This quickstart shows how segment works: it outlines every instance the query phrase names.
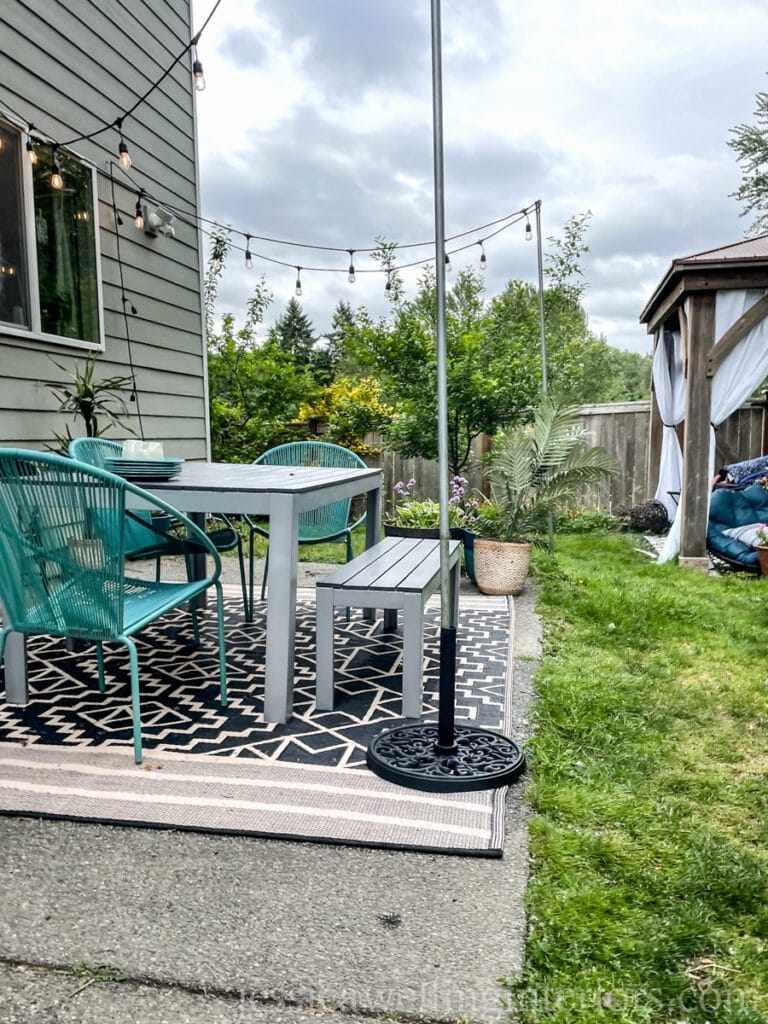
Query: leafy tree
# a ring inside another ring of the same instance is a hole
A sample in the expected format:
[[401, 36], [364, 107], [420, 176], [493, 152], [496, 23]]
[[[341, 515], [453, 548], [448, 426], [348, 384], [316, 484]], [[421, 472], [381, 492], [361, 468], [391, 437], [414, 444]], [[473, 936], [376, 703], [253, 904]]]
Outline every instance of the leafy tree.
[[294, 437], [296, 433], [289, 426], [311, 386], [304, 373], [298, 373], [292, 356], [271, 342], [256, 347], [247, 328], [237, 329], [233, 314], [225, 314], [221, 329], [210, 347], [208, 361], [212, 454], [215, 461], [250, 462], [268, 448]]
[[214, 325], [215, 309], [219, 283], [226, 259], [231, 247], [231, 232], [229, 228], [215, 228], [211, 235], [210, 253], [206, 266], [203, 285], [204, 315], [206, 334], [210, 338], [214, 332]]
[[302, 368], [306, 367], [311, 363], [313, 349], [316, 340], [312, 323], [302, 309], [301, 305], [296, 298], [292, 296], [287, 305], [284, 314], [279, 317], [269, 332], [268, 338], [283, 351], [292, 355], [297, 367]]
[[380, 382], [372, 378], [354, 380], [350, 378], [339, 378], [328, 386], [314, 403], [304, 403], [299, 410], [298, 421], [314, 426], [320, 421], [328, 425], [323, 440], [341, 445], [363, 456], [376, 454], [378, 450], [365, 442], [365, 435], [371, 432], [382, 432], [391, 419], [392, 409], [382, 402]]
[[645, 399], [650, 398], [652, 361], [651, 356], [619, 349], [609, 345], [604, 337], [591, 336], [583, 352], [580, 367], [578, 392], [576, 397], [580, 403], [615, 402]]
[[757, 214], [746, 234], [757, 234], [768, 231], [768, 93], [759, 91], [756, 95], [755, 123], [751, 125], [740, 124], [730, 130], [733, 137], [726, 143], [736, 154], [742, 175], [742, 185], [731, 195], [744, 205], [740, 215]]
[[[494, 433], [501, 424], [517, 422], [534, 403], [539, 381], [533, 369], [534, 357], [506, 331], [489, 331], [481, 279], [470, 269], [461, 270], [446, 297], [446, 339], [448, 358], [449, 458], [452, 474], [459, 474], [470, 460], [473, 440], [481, 432]], [[361, 364], [382, 381], [385, 398], [396, 410], [386, 434], [389, 445], [403, 457], [419, 456], [434, 459], [437, 455], [436, 289], [433, 271], [424, 273], [414, 300], [399, 302], [390, 319], [384, 319], [375, 324], [364, 318], [349, 332], [347, 345]]]

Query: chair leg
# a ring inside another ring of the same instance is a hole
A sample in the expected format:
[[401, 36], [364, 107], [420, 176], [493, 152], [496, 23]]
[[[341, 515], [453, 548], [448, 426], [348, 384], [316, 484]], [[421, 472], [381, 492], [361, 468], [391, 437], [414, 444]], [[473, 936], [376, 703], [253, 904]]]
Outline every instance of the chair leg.
[[157, 556], [156, 561], [156, 566], [155, 581], [160, 583], [161, 577], [161, 556]]
[[261, 592], [261, 599], [264, 601], [266, 592], [267, 580], [269, 561], [269, 542], [267, 545], [267, 550], [265, 559], [264, 570]]
[[253, 619], [254, 593], [254, 558], [255, 532], [251, 529], [249, 541], [249, 603], [246, 616], [246, 621], [251, 622]]
[[238, 539], [237, 546], [241, 586], [245, 621], [248, 622], [252, 620], [252, 607], [249, 602], [249, 596], [246, 578], [242, 539], [238, 532]]
[[196, 602], [194, 599], [190, 603], [190, 610], [192, 619], [194, 640], [194, 647], [200, 647], [200, 641], [198, 613]]
[[218, 580], [215, 584], [217, 600], [218, 633], [219, 655], [220, 687], [220, 702], [222, 707], [227, 707], [227, 686], [226, 663], [226, 655], [224, 625], [223, 594], [222, 587]]
[[98, 675], [99, 679], [98, 684], [100, 692], [105, 692], [105, 679], [104, 668], [103, 645], [100, 641], [97, 645], [97, 655]]
[[138, 659], [135, 645], [132, 640], [126, 637], [122, 639], [129, 650], [131, 687], [132, 720], [133, 724], [134, 755], [136, 764], [142, 764], [141, 714], [138, 669]]

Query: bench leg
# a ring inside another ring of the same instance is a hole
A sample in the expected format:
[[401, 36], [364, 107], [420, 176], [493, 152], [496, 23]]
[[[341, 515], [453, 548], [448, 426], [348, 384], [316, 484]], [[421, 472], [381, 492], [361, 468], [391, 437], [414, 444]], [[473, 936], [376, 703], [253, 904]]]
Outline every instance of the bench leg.
[[420, 718], [422, 714], [423, 621], [423, 604], [421, 595], [406, 595], [403, 611], [403, 659], [402, 686], [403, 697], [402, 710], [405, 717]]
[[335, 701], [334, 684], [334, 609], [333, 592], [331, 588], [320, 587], [316, 589], [316, 703], [317, 709], [322, 711], [333, 710]]
[[453, 621], [454, 625], [458, 625], [459, 607], [460, 576], [460, 558], [452, 568], [450, 579], [450, 595], [453, 608]]
[[383, 632], [395, 632], [397, 628], [398, 610], [388, 608], [383, 610]]

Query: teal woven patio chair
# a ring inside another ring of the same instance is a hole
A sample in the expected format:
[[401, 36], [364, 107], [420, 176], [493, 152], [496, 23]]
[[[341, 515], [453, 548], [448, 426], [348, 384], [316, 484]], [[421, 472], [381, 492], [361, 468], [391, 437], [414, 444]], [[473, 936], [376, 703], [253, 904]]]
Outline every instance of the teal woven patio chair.
[[[129, 561], [152, 560], [156, 561], [156, 581], [161, 579], [161, 557], [183, 556], [187, 553], [202, 553], [187, 542], [181, 541], [170, 530], [173, 523], [171, 519], [154, 517], [147, 511], [137, 512], [126, 519], [125, 528], [126, 557]], [[87, 437], [73, 439], [69, 445], [69, 454], [72, 459], [104, 469], [108, 458], [121, 457], [123, 448], [120, 443], [100, 438]], [[207, 537], [219, 553], [237, 550], [244, 614], [248, 617], [249, 607], [249, 598], [247, 589], [242, 536], [226, 517], [222, 517], [227, 526], [207, 531]]]
[[[61, 456], [23, 450], [0, 448], [0, 600], [4, 608], [4, 627], [0, 633], [0, 664], [9, 632], [80, 639], [97, 643], [99, 690], [104, 691], [103, 643], [112, 642], [126, 645], [129, 654], [134, 753], [136, 764], [142, 761], [141, 713], [137, 651], [132, 636], [155, 620], [214, 585], [217, 598], [218, 635], [221, 705], [226, 706], [227, 694], [220, 556], [204, 532], [177, 510], [121, 477]], [[125, 533], [126, 497], [128, 493], [141, 497], [150, 507], [177, 520], [187, 529], [197, 550], [203, 551], [213, 560], [214, 571], [205, 578], [176, 584], [125, 577]], [[191, 610], [195, 643], [200, 643], [197, 612], [192, 601]]]
[[[332, 542], [344, 542], [346, 546], [346, 561], [350, 561], [353, 555], [351, 533], [365, 521], [365, 513], [353, 523], [349, 523], [351, 499], [346, 499], [300, 514], [298, 525], [298, 545], [308, 545]], [[350, 450], [338, 445], [317, 441], [300, 441], [283, 444], [263, 453], [254, 463], [278, 466], [328, 467], [337, 468], [367, 468], [362, 458]], [[245, 516], [250, 529], [249, 546], [250, 565], [249, 578], [250, 616], [253, 610], [254, 570], [254, 541], [257, 534], [269, 539], [269, 530]], [[269, 561], [269, 550], [268, 546], [261, 589], [261, 600], [265, 598]]]

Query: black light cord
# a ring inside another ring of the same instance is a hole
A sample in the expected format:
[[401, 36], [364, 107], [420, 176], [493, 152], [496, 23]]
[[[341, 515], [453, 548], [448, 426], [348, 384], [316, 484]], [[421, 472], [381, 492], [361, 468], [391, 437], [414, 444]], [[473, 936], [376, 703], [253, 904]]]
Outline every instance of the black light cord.
[[[162, 74], [135, 102], [131, 107], [116, 116], [113, 120], [103, 123], [99, 127], [88, 133], [84, 133], [73, 137], [64, 142], [57, 142], [53, 140], [56, 145], [66, 148], [79, 141], [91, 140], [108, 130], [113, 129], [121, 130], [123, 121], [134, 113], [162, 83], [190, 50], [195, 47], [220, 4], [222, 0], [215, 0], [214, 6], [200, 29], [193, 38], [178, 54]], [[19, 116], [11, 107], [6, 104], [7, 109]]]
[[136, 373], [134, 365], [127, 307], [128, 301], [125, 291], [123, 264], [121, 254], [120, 219], [116, 201], [114, 178], [112, 174], [112, 166], [110, 162], [110, 180], [112, 207], [115, 220], [116, 258], [118, 266], [123, 318], [128, 355], [128, 360], [132, 385], [132, 399], [135, 403], [140, 435], [144, 441], [144, 431], [138, 389], [136, 383]]

